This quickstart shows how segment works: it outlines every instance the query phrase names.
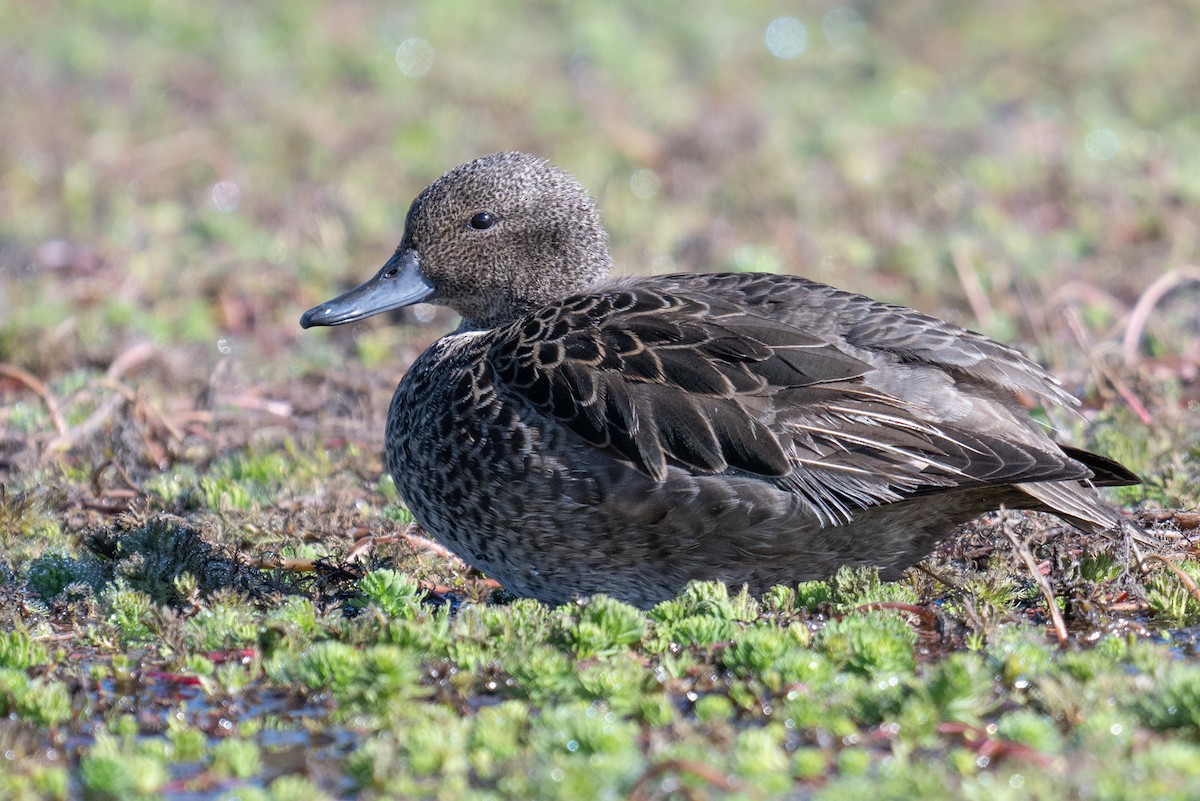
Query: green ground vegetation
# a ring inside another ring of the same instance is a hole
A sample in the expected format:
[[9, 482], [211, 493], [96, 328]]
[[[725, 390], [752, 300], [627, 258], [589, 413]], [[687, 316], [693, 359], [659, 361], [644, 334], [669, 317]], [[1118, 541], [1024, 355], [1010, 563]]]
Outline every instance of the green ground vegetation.
[[[1194, 2], [758, 3], [372, 2], [78, 2], [0, 3], [0, 526], [0, 797], [18, 799], [746, 798], [1191, 799], [1200, 796], [1200, 690], [1197, 517], [1200, 500], [1200, 273], [1198, 269], [1200, 9]], [[1111, 495], [1161, 539], [1164, 559], [1134, 572], [1122, 544], [1093, 541], [1051, 519], [999, 514], [975, 522], [899, 583], [859, 570], [749, 598], [738, 589], [703, 583], [646, 612], [601, 596], [554, 608], [511, 596], [418, 536], [381, 463], [382, 422], [397, 378], [420, 350], [454, 323], [444, 311], [419, 309], [351, 328], [301, 333], [299, 313], [373, 273], [395, 246], [410, 197], [447, 168], [475, 156], [512, 147], [542, 154], [579, 176], [601, 202], [620, 272], [786, 270], [927, 311], [1022, 346], [1084, 400], [1077, 415], [1035, 409], [1069, 441], [1119, 459], [1146, 479]], [[1048, 597], [1006, 536], [1026, 542]], [[1066, 621], [1062, 643], [1050, 627], [1052, 609]]]

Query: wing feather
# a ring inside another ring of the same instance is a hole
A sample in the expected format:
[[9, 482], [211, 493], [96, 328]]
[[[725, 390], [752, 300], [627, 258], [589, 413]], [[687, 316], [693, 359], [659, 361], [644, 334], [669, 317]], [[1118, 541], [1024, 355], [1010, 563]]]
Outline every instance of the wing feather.
[[[984, 338], [968, 339], [964, 352], [954, 352], [953, 328], [929, 329], [924, 317], [913, 322], [886, 311], [883, 332], [859, 330], [858, 296], [835, 298], [834, 313], [842, 308], [844, 332], [823, 318], [808, 327], [794, 309], [805, 290], [827, 301], [824, 287], [796, 278], [772, 276], [688, 276], [693, 280], [653, 279], [569, 298], [513, 325], [498, 337], [487, 355], [500, 392], [519, 399], [568, 428], [589, 444], [619, 457], [652, 478], [662, 481], [672, 466], [699, 474], [750, 473], [804, 497], [818, 516], [829, 525], [848, 521], [857, 510], [911, 496], [975, 486], [1084, 479], [1091, 471], [1044, 437], [1009, 437], [967, 429], [930, 418], [919, 405], [872, 384], [873, 371], [885, 368], [871, 354], [879, 352], [896, 361], [923, 362], [960, 376], [964, 393], [980, 385], [980, 401], [998, 403], [999, 390], [1037, 389], [1053, 401], [1066, 394], [1023, 357]], [[785, 305], [763, 288], [765, 282], [788, 297]], [[778, 308], [791, 313], [768, 316]]]

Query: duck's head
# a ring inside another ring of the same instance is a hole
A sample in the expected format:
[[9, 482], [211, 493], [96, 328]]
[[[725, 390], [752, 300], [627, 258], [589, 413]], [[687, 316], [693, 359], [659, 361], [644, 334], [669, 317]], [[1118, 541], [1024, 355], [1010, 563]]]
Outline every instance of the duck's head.
[[375, 276], [357, 288], [307, 311], [300, 319], [301, 326], [338, 325], [411, 304], [427, 302], [450, 307], [462, 316], [464, 330], [481, 330], [502, 325], [535, 308], [592, 285], [606, 276], [610, 267], [606, 233], [593, 200], [577, 180], [543, 160], [523, 153], [507, 152], [479, 158], [451, 170], [421, 192], [408, 212], [403, 238], [395, 253]]

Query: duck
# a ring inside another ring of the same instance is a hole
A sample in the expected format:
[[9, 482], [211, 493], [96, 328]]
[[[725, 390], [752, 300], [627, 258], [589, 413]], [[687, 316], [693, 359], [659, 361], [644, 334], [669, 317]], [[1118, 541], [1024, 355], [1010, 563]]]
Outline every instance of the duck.
[[302, 314], [301, 327], [341, 325], [417, 303], [437, 304], [456, 311], [462, 322], [416, 358], [395, 391], [387, 416], [384, 453], [399, 495], [422, 530], [514, 594], [557, 605], [601, 593], [645, 609], [675, 596], [692, 580], [714, 580], [760, 595], [773, 586], [827, 578], [844, 566], [874, 566], [884, 580], [897, 580], [965, 522], [1002, 508], [1049, 512], [1090, 535], [1119, 533], [1130, 525], [1096, 488], [1139, 483], [1139, 477], [1114, 460], [1058, 442], [1022, 406], [1021, 396], [1051, 408], [1079, 403], [1052, 375], [1014, 349], [941, 319], [793, 275], [751, 272], [611, 277], [612, 260], [597, 204], [578, 180], [541, 157], [504, 151], [472, 160], [436, 179], [410, 204], [400, 244], [378, 273], [361, 285]]

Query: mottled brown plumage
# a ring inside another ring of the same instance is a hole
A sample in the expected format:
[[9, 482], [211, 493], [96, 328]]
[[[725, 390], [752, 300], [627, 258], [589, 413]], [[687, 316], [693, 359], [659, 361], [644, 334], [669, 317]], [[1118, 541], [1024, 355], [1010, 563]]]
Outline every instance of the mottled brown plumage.
[[463, 315], [463, 324], [420, 356], [399, 385], [388, 416], [386, 458], [401, 496], [425, 530], [514, 592], [554, 603], [602, 591], [643, 607], [672, 596], [691, 578], [721, 579], [759, 594], [773, 584], [826, 577], [842, 565], [874, 565], [895, 578], [961, 523], [1001, 506], [1049, 511], [1088, 531], [1119, 530], [1123, 519], [1097, 495], [1091, 484], [1128, 484], [1138, 479], [1114, 461], [1054, 443], [1014, 400], [1019, 392], [1059, 405], [1076, 403], [1049, 374], [1010, 348], [926, 315], [792, 276], [757, 274], [681, 275], [610, 280], [606, 235], [593, 202], [574, 179], [533, 156], [504, 152], [454, 169], [420, 194], [409, 213], [403, 240], [392, 259], [369, 283], [305, 314], [302, 325], [334, 325], [421, 300], [447, 305]]

